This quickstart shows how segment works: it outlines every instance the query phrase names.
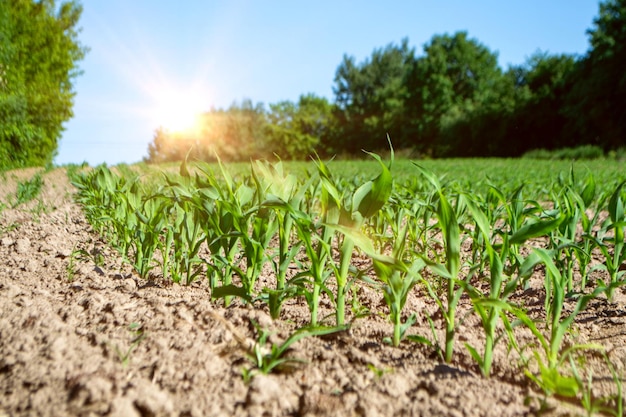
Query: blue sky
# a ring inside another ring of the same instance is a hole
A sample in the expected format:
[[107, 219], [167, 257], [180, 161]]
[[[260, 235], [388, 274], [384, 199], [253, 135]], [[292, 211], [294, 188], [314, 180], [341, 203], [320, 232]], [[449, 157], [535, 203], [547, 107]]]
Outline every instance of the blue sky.
[[155, 129], [162, 125], [175, 127], [185, 122], [181, 117], [210, 109], [226, 107], [245, 98], [268, 104], [284, 100], [296, 101], [301, 94], [313, 93], [333, 99], [332, 87], [336, 69], [345, 54], [354, 56], [358, 63], [370, 56], [373, 50], [407, 38], [418, 54], [433, 35], [464, 30], [499, 55], [499, 65], [521, 64], [537, 50], [553, 53], [585, 54], [589, 46], [587, 33], [598, 10], [597, 0], [411, 0], [360, 1], [336, 0], [299, 1], [295, 0], [84, 0], [80, 41], [91, 49], [80, 67], [85, 73], [75, 80], [76, 95], [73, 118], [67, 123], [55, 162], [59, 164], [88, 162], [92, 165], [138, 162], [145, 156]]

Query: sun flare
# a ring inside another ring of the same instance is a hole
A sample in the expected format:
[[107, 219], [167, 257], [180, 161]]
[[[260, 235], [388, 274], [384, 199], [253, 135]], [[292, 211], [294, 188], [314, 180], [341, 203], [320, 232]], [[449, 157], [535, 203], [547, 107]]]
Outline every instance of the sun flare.
[[155, 100], [155, 107], [153, 112], [154, 124], [160, 126], [173, 133], [196, 133], [199, 129], [199, 119], [201, 114], [207, 111], [206, 98], [188, 91], [179, 91], [165, 90], [156, 95]]

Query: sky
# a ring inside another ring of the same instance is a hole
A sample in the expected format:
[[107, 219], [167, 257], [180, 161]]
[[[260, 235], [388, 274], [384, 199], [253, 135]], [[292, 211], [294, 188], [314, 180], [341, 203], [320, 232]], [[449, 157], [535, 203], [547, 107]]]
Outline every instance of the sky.
[[362, 63], [376, 49], [401, 42], [405, 37], [420, 56], [424, 45], [435, 35], [463, 30], [497, 54], [501, 68], [522, 64], [536, 51], [582, 55], [589, 49], [588, 31], [598, 11], [597, 0], [324, 0], [83, 0], [80, 42], [91, 49], [79, 66], [84, 73], [74, 80], [75, 92], [74, 117], [66, 123], [55, 164], [87, 162], [91, 165], [139, 162], [144, 158], [155, 131], [160, 125], [174, 131], [192, 123], [194, 115], [215, 108], [226, 108], [245, 99], [267, 105], [285, 100], [297, 101], [301, 94], [313, 93], [334, 100], [333, 88], [335, 71], [346, 54]]

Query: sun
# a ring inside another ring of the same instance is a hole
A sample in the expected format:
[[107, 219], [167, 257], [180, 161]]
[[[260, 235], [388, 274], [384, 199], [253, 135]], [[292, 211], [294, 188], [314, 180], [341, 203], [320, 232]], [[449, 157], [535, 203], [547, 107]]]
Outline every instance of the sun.
[[193, 91], [189, 91], [165, 89], [155, 94], [155, 108], [151, 111], [154, 124], [159, 126], [173, 133], [196, 133], [200, 130], [199, 120], [201, 114], [207, 111], [206, 98]]

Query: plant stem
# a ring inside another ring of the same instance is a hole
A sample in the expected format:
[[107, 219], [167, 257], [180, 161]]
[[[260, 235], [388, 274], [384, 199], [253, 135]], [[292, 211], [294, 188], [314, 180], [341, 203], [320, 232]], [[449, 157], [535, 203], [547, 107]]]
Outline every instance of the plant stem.
[[321, 289], [321, 285], [319, 283], [315, 283], [314, 285], [312, 297], [311, 318], [311, 326], [313, 327], [317, 326], [318, 322], [318, 310], [320, 293]]
[[446, 322], [446, 331], [445, 354], [445, 363], [451, 363], [453, 354], [454, 347], [455, 327], [455, 307], [450, 306], [447, 313]]
[[394, 329], [393, 342], [393, 346], [395, 347], [399, 346], [401, 339], [401, 316], [400, 311], [398, 311], [394, 318]]

